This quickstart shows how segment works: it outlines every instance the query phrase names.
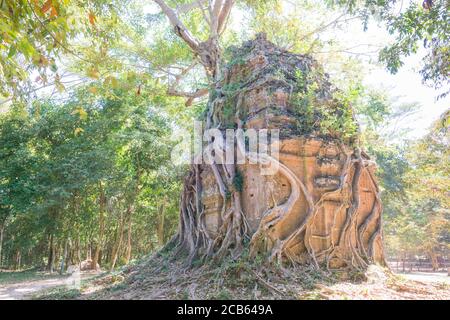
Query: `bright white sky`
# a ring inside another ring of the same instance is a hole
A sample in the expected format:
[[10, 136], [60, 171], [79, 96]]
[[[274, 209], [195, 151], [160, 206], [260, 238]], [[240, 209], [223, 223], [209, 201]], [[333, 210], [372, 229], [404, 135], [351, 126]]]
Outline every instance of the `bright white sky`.
[[[382, 66], [372, 66], [368, 71], [365, 77], [365, 83], [373, 87], [386, 90], [391, 97], [396, 99], [398, 103], [412, 103], [416, 102], [420, 104], [420, 110], [413, 115], [403, 120], [398, 126], [411, 129], [407, 137], [410, 138], [416, 138], [425, 134], [433, 121], [437, 120], [442, 113], [450, 107], [450, 96], [436, 100], [436, 97], [444, 90], [438, 91], [423, 84], [419, 71], [421, 68], [420, 59], [424, 56], [420, 53], [409, 57], [404, 60], [405, 64], [395, 76], [391, 74]], [[388, 43], [390, 37], [385, 30], [375, 24], [371, 24], [367, 32], [361, 32], [354, 34], [354, 41], [365, 41], [377, 43]]]
[[442, 113], [450, 107], [450, 97], [448, 96], [437, 101], [435, 98], [440, 92], [426, 86], [422, 84], [420, 74], [415, 70], [419, 70], [417, 61], [414, 59], [408, 59], [403, 68], [395, 76], [381, 68], [375, 68], [365, 78], [366, 83], [375, 87], [386, 88], [392, 97], [398, 97], [398, 102], [412, 103], [417, 102], [421, 105], [418, 112], [405, 119], [399, 123], [399, 127], [411, 129], [406, 137], [411, 138], [417, 138], [424, 135], [432, 123], [439, 118]]

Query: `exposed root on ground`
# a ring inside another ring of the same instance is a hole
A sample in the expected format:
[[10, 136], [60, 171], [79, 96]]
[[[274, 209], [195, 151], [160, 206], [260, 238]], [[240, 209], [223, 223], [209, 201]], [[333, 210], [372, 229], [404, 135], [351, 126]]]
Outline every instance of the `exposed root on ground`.
[[[393, 274], [386, 269], [371, 264], [365, 272], [334, 272], [326, 276], [311, 266], [304, 266], [283, 270], [262, 264], [256, 261], [224, 259], [221, 265], [213, 264], [206, 264], [187, 270], [180, 260], [171, 261], [167, 258], [172, 254], [165, 254], [158, 257], [154, 257], [145, 263], [124, 270], [121, 275], [109, 276], [96, 280], [85, 286], [79, 298], [84, 299], [250, 299], [405, 299], [450, 299], [449, 286], [442, 283], [426, 283], [408, 280]], [[117, 281], [122, 277], [126, 278], [121, 282]]]

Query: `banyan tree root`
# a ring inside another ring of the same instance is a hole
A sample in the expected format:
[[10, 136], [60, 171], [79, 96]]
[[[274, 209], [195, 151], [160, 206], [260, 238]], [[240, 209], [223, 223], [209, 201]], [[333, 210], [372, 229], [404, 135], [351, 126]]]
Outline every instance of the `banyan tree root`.
[[[183, 251], [188, 251], [187, 265], [191, 265], [195, 259], [201, 259], [212, 258], [218, 262], [226, 255], [230, 253], [232, 257], [237, 259], [241, 254], [244, 249], [244, 242], [249, 239], [249, 230], [248, 223], [242, 209], [240, 192], [234, 187], [234, 181], [236, 174], [236, 164], [221, 165], [221, 167], [210, 159], [211, 165], [210, 165], [222, 199], [222, 207], [220, 217], [220, 227], [215, 237], [211, 238], [206, 229], [204, 217], [204, 210], [200, 201], [201, 190], [200, 165], [192, 165], [190, 172], [185, 181], [180, 204], [180, 224], [178, 234], [173, 240], [176, 245], [176, 256]], [[217, 119], [213, 119], [214, 112], [210, 112], [208, 116], [207, 127], [214, 126], [218, 128]], [[213, 101], [210, 110], [214, 110], [214, 104], [217, 103]]]
[[[236, 169], [234, 165], [222, 165], [212, 164], [214, 175], [223, 199], [220, 227], [215, 237], [211, 237], [207, 230], [204, 219], [204, 211], [199, 197], [201, 190], [200, 172], [201, 166], [195, 165], [186, 179], [181, 202], [181, 222], [177, 239], [179, 252], [187, 248], [189, 265], [197, 258], [212, 258], [218, 261], [228, 254], [235, 258], [239, 257], [245, 246], [246, 239], [251, 239], [249, 243], [250, 256], [254, 257], [258, 254], [265, 254], [269, 262], [275, 262], [281, 265], [285, 263], [301, 263], [297, 255], [291, 249], [294, 244], [302, 241], [306, 249], [303, 256], [307, 255], [311, 264], [320, 269], [319, 258], [324, 264], [324, 269], [330, 269], [331, 259], [340, 259], [349, 269], [363, 269], [374, 262], [374, 247], [377, 241], [381, 241], [380, 217], [382, 208], [378, 189], [370, 168], [375, 163], [363, 157], [358, 149], [353, 152], [344, 152], [344, 148], [340, 146], [341, 153], [346, 157], [340, 179], [339, 187], [335, 190], [326, 192], [315, 202], [302, 181], [286, 166], [278, 160], [268, 155], [259, 155], [247, 152], [247, 159], [262, 166], [277, 165], [280, 173], [289, 181], [291, 191], [285, 202], [276, 204], [262, 215], [257, 231], [250, 235], [247, 221], [241, 205], [241, 193], [233, 188], [233, 182]], [[336, 242], [332, 238], [330, 247], [320, 252], [315, 252], [311, 243], [316, 217], [326, 201], [337, 197], [342, 199], [339, 207], [335, 209], [332, 229], [336, 227], [335, 218], [339, 211], [345, 210], [346, 217]], [[307, 211], [298, 227], [283, 239], [272, 239], [270, 235], [272, 229], [277, 227], [292, 211], [297, 203], [303, 199], [307, 205]], [[375, 198], [371, 212], [362, 220], [359, 211], [360, 194], [359, 185], [363, 173], [369, 178], [369, 187]], [[244, 146], [237, 143], [236, 147], [239, 152], [244, 152]], [[376, 230], [370, 231], [370, 224], [377, 224]], [[363, 238], [368, 238], [368, 245], [364, 244]]]
[[[202, 165], [193, 165], [186, 179], [180, 205], [180, 227], [177, 239], [177, 252], [188, 251], [188, 266], [196, 259], [212, 258], [218, 261], [228, 254], [235, 258], [239, 257], [243, 250], [246, 239], [251, 239], [249, 244], [250, 256], [254, 257], [258, 254], [266, 254], [269, 262], [276, 262], [280, 265], [286, 262], [293, 263], [301, 263], [298, 255], [290, 250], [294, 244], [302, 242], [307, 251], [303, 254], [316, 268], [320, 269], [318, 257], [323, 262], [326, 269], [330, 269], [332, 259], [338, 259], [351, 269], [363, 269], [374, 262], [374, 247], [377, 241], [381, 243], [381, 212], [382, 208], [378, 188], [370, 168], [374, 163], [360, 152], [358, 148], [352, 152], [347, 152], [343, 145], [339, 145], [340, 153], [346, 157], [342, 172], [339, 178], [340, 182], [336, 190], [325, 192], [316, 202], [301, 180], [285, 165], [278, 160], [268, 155], [245, 152], [245, 146], [241, 145], [238, 138], [234, 148], [246, 156], [247, 160], [262, 166], [277, 165], [280, 174], [288, 180], [291, 191], [286, 201], [280, 204], [275, 204], [262, 215], [258, 228], [254, 234], [250, 235], [246, 216], [242, 209], [240, 192], [236, 190], [233, 183], [236, 173], [235, 164], [221, 165], [212, 162], [211, 167], [222, 201], [219, 229], [216, 235], [212, 238], [205, 227], [204, 210], [200, 198], [202, 185], [200, 175]], [[316, 217], [326, 201], [337, 197], [342, 201], [333, 214], [334, 219], [332, 229], [336, 227], [335, 219], [338, 211], [345, 210], [345, 221], [339, 232], [338, 240], [334, 241], [330, 234], [331, 246], [320, 252], [315, 252], [311, 242]], [[272, 239], [270, 235], [272, 229], [277, 227], [294, 209], [302, 198], [306, 203], [307, 211], [298, 227], [289, 235], [283, 239]], [[371, 212], [362, 220], [360, 216], [360, 179], [363, 174], [369, 178], [369, 188], [375, 199]], [[242, 122], [236, 113], [237, 128], [242, 130]], [[370, 224], [377, 224], [375, 231], [370, 231]], [[217, 120], [210, 119], [209, 123], [217, 126]], [[369, 238], [368, 245], [364, 245], [364, 237]]]
[[[277, 239], [269, 255], [269, 260], [282, 264], [283, 257], [294, 263], [298, 259], [289, 252], [290, 246], [294, 240], [302, 234], [305, 234], [302, 240], [307, 250], [308, 255], [316, 267], [320, 268], [317, 259], [317, 255], [326, 255], [326, 269], [330, 269], [330, 261], [334, 256], [344, 260], [349, 268], [361, 269], [374, 262], [371, 258], [375, 239], [380, 236], [380, 227], [376, 229], [370, 237], [368, 253], [363, 244], [362, 238], [366, 232], [368, 224], [381, 213], [381, 204], [377, 187], [370, 172], [367, 167], [371, 162], [362, 159], [358, 149], [354, 154], [348, 154], [340, 180], [340, 185], [337, 190], [324, 193], [319, 200], [314, 203], [311, 196], [303, 184], [290, 169], [271, 157], [262, 160], [263, 164], [277, 162], [280, 168], [280, 173], [286, 177], [291, 185], [291, 193], [286, 202], [268, 210], [264, 213], [258, 229], [252, 237], [251, 246], [251, 255], [254, 256], [259, 252], [267, 251], [267, 242], [271, 240], [269, 234], [271, 229], [275, 227], [294, 208], [295, 202], [299, 201], [299, 191], [302, 191], [308, 206], [307, 212], [301, 224], [288, 236], [284, 239]], [[338, 243], [331, 242], [331, 246], [319, 253], [315, 253], [311, 244], [311, 231], [314, 227], [314, 218], [322, 207], [324, 202], [335, 195], [339, 195], [344, 200], [333, 216], [336, 217], [336, 213], [343, 208], [348, 208], [344, 226], [341, 230]], [[372, 192], [376, 195], [372, 211], [359, 226], [357, 222], [358, 218], [359, 195], [358, 188], [359, 180], [363, 171], [367, 171], [370, 176]], [[356, 231], [358, 243], [356, 247], [351, 245], [350, 240], [352, 231]], [[249, 158], [254, 161], [262, 158], [250, 153]], [[351, 183], [349, 179], [351, 170], [355, 171]], [[351, 253], [346, 257], [342, 252]]]
[[[236, 164], [221, 165], [210, 160], [208, 165], [193, 165], [185, 180], [180, 205], [180, 223], [177, 235], [170, 244], [175, 244], [176, 256], [182, 253], [187, 254], [187, 264], [191, 265], [194, 260], [212, 259], [218, 261], [227, 255], [237, 259], [247, 247], [251, 256], [264, 255], [269, 262], [280, 264], [309, 264], [318, 269], [346, 268], [353, 269], [363, 269], [373, 262], [383, 263], [381, 220], [382, 207], [378, 187], [371, 169], [374, 164], [358, 147], [352, 150], [339, 139], [331, 138], [338, 143], [339, 157], [344, 163], [340, 174], [338, 187], [314, 197], [315, 190], [309, 190], [303, 178], [298, 176], [285, 164], [270, 155], [247, 152], [240, 138], [230, 147], [244, 155], [252, 163], [257, 163], [260, 167], [275, 166], [279, 168], [278, 174], [288, 181], [290, 193], [281, 204], [274, 199], [273, 206], [262, 214], [255, 232], [250, 232], [247, 216], [243, 209], [241, 191], [236, 189], [234, 182], [236, 175]], [[245, 63], [224, 71], [222, 82], [218, 81], [210, 98], [206, 120], [206, 129], [217, 128], [225, 136], [225, 130], [229, 124], [229, 107], [234, 113], [234, 128], [242, 129], [244, 123], [257, 114], [270, 113], [270, 108], [277, 108], [287, 117], [296, 118], [291, 114], [287, 114], [286, 105], [295, 91], [308, 82], [307, 77], [298, 83], [297, 70], [302, 69], [301, 74], [310, 72], [316, 65], [310, 58], [283, 52], [261, 38], [255, 45], [249, 45], [247, 49], [253, 52]], [[212, 233], [208, 230], [205, 218], [205, 208], [202, 202], [202, 185], [201, 173], [209, 166], [221, 199], [217, 231]], [[321, 215], [329, 202], [339, 202], [330, 214], [331, 218], [331, 234], [315, 235]], [[297, 227], [279, 239], [272, 230], [281, 229], [298, 207], [306, 208]], [[244, 77], [237, 92], [225, 92], [224, 84], [231, 84], [232, 72]], [[321, 101], [325, 104], [332, 102], [328, 83], [319, 79], [323, 90]], [[250, 115], [247, 105], [257, 103], [252, 100], [259, 91], [263, 93], [260, 97], [264, 104]], [[273, 97], [269, 98], [269, 93], [278, 92], [279, 88], [285, 98], [283, 106], [273, 105]], [[369, 213], [364, 205], [363, 193], [370, 193], [373, 204]], [[317, 250], [313, 238], [322, 238], [324, 244]], [[274, 113], [263, 120], [275, 118]]]

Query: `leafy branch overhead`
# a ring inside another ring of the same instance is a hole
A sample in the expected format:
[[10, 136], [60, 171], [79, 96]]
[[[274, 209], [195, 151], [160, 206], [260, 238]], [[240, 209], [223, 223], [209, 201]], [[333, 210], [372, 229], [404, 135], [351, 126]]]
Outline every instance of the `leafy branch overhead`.
[[[168, 6], [164, 0], [154, 0], [160, 7], [169, 20], [175, 32], [189, 47], [192, 51], [195, 57], [205, 69], [207, 75], [211, 82], [215, 82], [220, 78], [221, 58], [221, 54], [219, 42], [219, 37], [225, 29], [226, 24], [235, 0], [195, 1], [196, 5], [192, 6], [188, 9], [185, 5], [182, 10], [175, 10]], [[178, 12], [184, 13], [195, 9], [200, 10], [209, 27], [209, 34], [206, 40], [201, 41], [194, 36], [192, 34], [180, 19]], [[171, 95], [180, 96], [188, 98], [187, 105], [190, 105], [194, 99], [205, 95], [209, 92], [208, 89], [199, 89], [192, 93], [179, 91], [176, 87], [179, 83], [183, 75], [188, 72], [190, 68], [187, 68], [177, 75], [175, 83], [169, 87], [168, 93]]]
[[438, 97], [442, 98], [450, 93], [450, 3], [446, 0], [425, 0], [421, 3], [416, 1], [409, 2], [386, 0], [381, 1], [373, 0], [356, 1], [330, 0], [331, 4], [347, 8], [352, 13], [360, 14], [364, 19], [364, 25], [367, 29], [371, 17], [375, 17], [386, 25], [388, 32], [393, 35], [395, 41], [382, 49], [379, 55], [380, 61], [384, 63], [390, 72], [395, 73], [403, 66], [405, 58], [413, 54], [421, 53], [421, 46], [425, 53], [422, 57], [422, 68], [420, 72], [425, 83], [434, 88], [441, 91]]

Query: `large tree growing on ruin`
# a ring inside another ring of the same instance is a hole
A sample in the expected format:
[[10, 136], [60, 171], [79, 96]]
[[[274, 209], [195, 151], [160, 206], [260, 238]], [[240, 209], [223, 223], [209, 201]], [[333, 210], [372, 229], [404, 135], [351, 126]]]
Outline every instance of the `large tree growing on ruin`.
[[[294, 54], [279, 48], [267, 40], [263, 34], [237, 48], [231, 48], [231, 58], [225, 62], [219, 36], [224, 32], [231, 10], [235, 4], [235, 0], [195, 1], [173, 7], [163, 0], [154, 0], [169, 20], [176, 34], [188, 45], [196, 59], [204, 68], [209, 82], [209, 89], [184, 92], [177, 87], [177, 80], [169, 89], [170, 94], [187, 97], [189, 103], [201, 96], [209, 94], [204, 129], [218, 129], [225, 136], [226, 129], [280, 129], [279, 158], [271, 155], [260, 156], [244, 150], [247, 146], [236, 141], [223, 147], [246, 155], [246, 164], [193, 164], [185, 180], [180, 205], [180, 228], [172, 242], [178, 254], [186, 254], [188, 264], [197, 259], [220, 259], [229, 255], [237, 259], [247, 249], [251, 256], [261, 255], [269, 261], [284, 264], [309, 264], [319, 268], [335, 269], [350, 268], [364, 269], [369, 263], [384, 263], [381, 224], [382, 206], [374, 173], [375, 163], [359, 148], [358, 131], [351, 107], [342, 92], [333, 87], [317, 62], [311, 56]], [[204, 42], [197, 39], [182, 22], [181, 15], [191, 10], [200, 10], [209, 28], [209, 36]], [[279, 168], [275, 175], [263, 175], [261, 171], [272, 164]]]

